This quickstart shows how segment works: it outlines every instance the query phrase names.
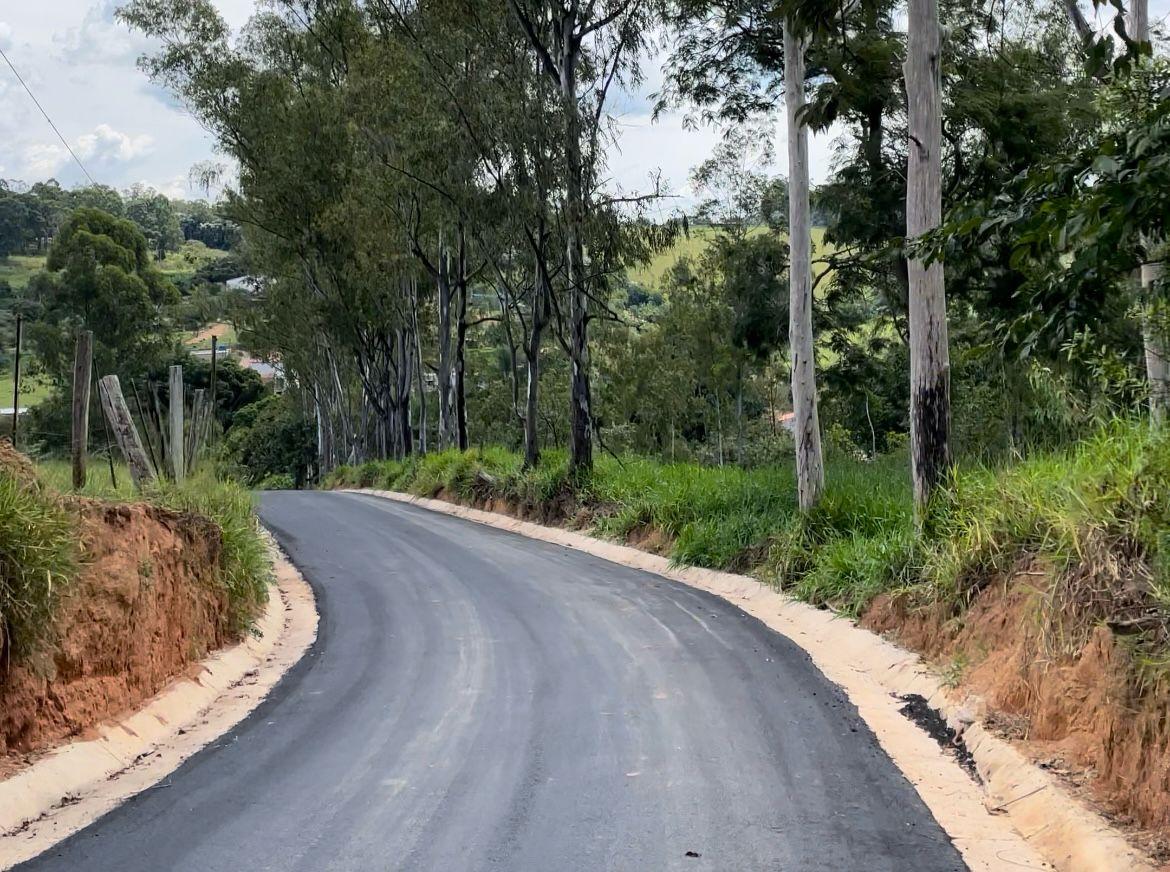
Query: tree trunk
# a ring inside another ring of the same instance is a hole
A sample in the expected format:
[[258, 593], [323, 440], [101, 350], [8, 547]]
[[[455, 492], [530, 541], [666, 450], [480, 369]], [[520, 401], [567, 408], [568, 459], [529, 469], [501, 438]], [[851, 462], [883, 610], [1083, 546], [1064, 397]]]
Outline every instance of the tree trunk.
[[724, 466], [723, 427], [721, 396], [721, 389], [717, 389], [715, 393], [716, 420], [717, 426], [717, 440], [718, 462], [720, 468]]
[[421, 331], [419, 326], [418, 303], [418, 290], [417, 281], [412, 279], [411, 286], [412, 317], [414, 340], [414, 362], [418, 393], [420, 418], [418, 444], [420, 454], [426, 455], [428, 449], [427, 442], [427, 435], [428, 419], [424, 377], [421, 337]]
[[408, 456], [413, 452], [414, 438], [411, 416], [411, 391], [413, 380], [413, 363], [414, 355], [413, 342], [408, 328], [404, 327], [396, 330], [396, 349], [398, 360], [396, 395], [399, 436], [398, 452], [400, 459]]
[[[912, 256], [909, 261], [910, 411], [912, 470], [916, 518], [922, 524], [927, 503], [951, 464], [949, 437], [950, 423], [950, 371], [943, 266], [938, 260], [927, 266], [920, 256]], [[905, 73], [908, 100], [909, 152], [907, 183], [907, 241], [912, 242], [940, 225], [942, 208], [941, 179], [941, 36], [938, 13], [938, 0], [909, 0], [907, 54]]]
[[794, 415], [793, 426], [799, 507], [803, 512], [811, 509], [820, 499], [824, 486], [824, 470], [818, 412], [812, 315], [811, 246], [811, 219], [809, 193], [808, 132], [801, 116], [804, 106], [805, 68], [804, 59], [805, 41], [787, 21], [784, 28], [785, 99], [788, 133], [789, 192], [790, 304], [789, 345], [791, 364], [791, 389]]
[[439, 255], [438, 272], [438, 366], [437, 378], [439, 397], [439, 430], [438, 435], [439, 449], [443, 450], [457, 444], [457, 429], [454, 422], [453, 393], [453, 374], [451, 340], [451, 299], [450, 260], [446, 249], [441, 246]]
[[1139, 44], [1150, 42], [1148, 8], [1148, 0], [1131, 0], [1127, 24], [1127, 29], [1132, 39]]
[[[566, 191], [566, 249], [569, 284], [569, 352], [571, 372], [570, 387], [570, 471], [590, 471], [593, 465], [590, 366], [588, 343], [588, 301], [587, 272], [584, 262], [584, 182], [580, 135], [580, 117], [576, 89], [576, 50], [568, 33], [563, 33], [561, 43], [562, 48], [560, 69], [562, 98], [566, 118], [565, 145], [567, 168]], [[566, 16], [564, 26], [571, 32], [571, 16]]]
[[527, 381], [524, 427], [525, 467], [532, 468], [538, 465], [540, 457], [539, 438], [539, 402], [540, 356], [544, 329], [551, 317], [551, 290], [545, 269], [538, 253], [538, 261], [533, 292], [533, 303], [529, 336], [526, 338], [524, 350], [526, 359]]
[[456, 341], [453, 380], [453, 405], [455, 421], [455, 441], [460, 451], [465, 451], [469, 448], [465, 385], [465, 357], [469, 296], [465, 231], [460, 225], [459, 238], [457, 288], [459, 296], [459, 310], [456, 328]]
[[1159, 262], [1144, 264], [1141, 269], [1141, 282], [1144, 299], [1143, 314], [1143, 334], [1145, 358], [1149, 386], [1151, 419], [1155, 425], [1160, 425], [1166, 418], [1167, 408], [1170, 404], [1170, 337], [1167, 328], [1167, 307], [1159, 302], [1162, 295], [1160, 288], [1163, 264]]
[[[1164, 421], [1170, 398], [1170, 338], [1167, 334], [1166, 307], [1159, 304], [1162, 263], [1145, 263], [1140, 270], [1140, 298], [1143, 302], [1143, 342], [1148, 381], [1151, 419], [1156, 426]], [[1131, 37], [1138, 43], [1150, 43], [1148, 0], [1132, 0], [1127, 25]], [[1146, 249], [1158, 249], [1157, 240], [1146, 239]]]

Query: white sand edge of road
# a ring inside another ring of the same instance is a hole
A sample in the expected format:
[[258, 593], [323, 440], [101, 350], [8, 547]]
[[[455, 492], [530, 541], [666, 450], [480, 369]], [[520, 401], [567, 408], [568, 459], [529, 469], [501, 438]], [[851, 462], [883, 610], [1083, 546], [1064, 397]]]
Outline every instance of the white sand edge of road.
[[276, 575], [264, 613], [257, 622], [256, 634], [199, 662], [198, 677], [176, 679], [138, 710], [116, 723], [101, 725], [97, 739], [72, 742], [54, 749], [0, 783], [0, 870], [37, 856], [133, 796], [163, 780], [191, 756], [231, 730], [261, 703], [283, 675], [300, 660], [317, 636], [318, 614], [311, 588], [268, 535], [268, 544]]
[[[971, 718], [968, 701], [955, 698], [920, 657], [841, 617], [797, 601], [752, 578], [718, 571], [674, 565], [666, 558], [573, 531], [545, 526], [444, 501], [373, 489], [349, 490], [406, 503], [585, 552], [617, 564], [664, 576], [721, 597], [788, 638], [807, 652], [817, 669], [844, 690], [892, 760], [912, 784], [972, 870], [1055, 869], [1061, 872], [1138, 872], [1155, 869], [1106, 820], [1068, 793], [1058, 780]], [[962, 736], [984, 783], [980, 787], [926, 732], [901, 713], [901, 697], [913, 694], [924, 697]]]

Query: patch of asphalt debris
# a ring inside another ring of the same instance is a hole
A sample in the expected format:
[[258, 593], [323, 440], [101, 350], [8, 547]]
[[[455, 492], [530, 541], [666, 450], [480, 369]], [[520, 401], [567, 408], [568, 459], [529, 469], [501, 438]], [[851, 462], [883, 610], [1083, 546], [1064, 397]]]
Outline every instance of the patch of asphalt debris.
[[978, 773], [973, 755], [965, 744], [960, 734], [950, 727], [943, 715], [936, 709], [931, 707], [926, 699], [918, 694], [909, 694], [896, 697], [904, 704], [899, 712], [915, 723], [936, 741], [943, 750], [953, 755], [963, 770], [978, 784], [982, 784], [982, 780]]

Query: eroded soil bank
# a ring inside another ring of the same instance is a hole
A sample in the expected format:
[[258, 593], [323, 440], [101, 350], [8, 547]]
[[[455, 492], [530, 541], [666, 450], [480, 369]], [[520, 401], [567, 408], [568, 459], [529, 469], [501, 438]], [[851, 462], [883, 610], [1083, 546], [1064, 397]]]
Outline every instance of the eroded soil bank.
[[[52, 496], [76, 522], [79, 568], [75, 579], [62, 581], [48, 638], [27, 656], [16, 657], [5, 647], [0, 662], [0, 776], [20, 766], [35, 754], [72, 737], [83, 736], [96, 725], [136, 709], [209, 652], [231, 641], [228, 594], [218, 577], [223, 540], [220, 528], [208, 518], [148, 504], [115, 504], [77, 498]], [[9, 451], [2, 458], [5, 472], [29, 487], [38, 487], [28, 462]]]
[[1170, 693], [1163, 681], [1144, 680], [1129, 640], [1116, 634], [1105, 622], [1079, 629], [1052, 617], [1052, 579], [1044, 569], [1025, 563], [1014, 572], [984, 587], [962, 615], [950, 615], [936, 607], [914, 606], [898, 596], [884, 595], [876, 600], [861, 623], [932, 659], [961, 693], [970, 693], [990, 728], [1019, 744], [1035, 761], [1058, 774], [1101, 811], [1126, 828], [1160, 861], [1170, 861]]

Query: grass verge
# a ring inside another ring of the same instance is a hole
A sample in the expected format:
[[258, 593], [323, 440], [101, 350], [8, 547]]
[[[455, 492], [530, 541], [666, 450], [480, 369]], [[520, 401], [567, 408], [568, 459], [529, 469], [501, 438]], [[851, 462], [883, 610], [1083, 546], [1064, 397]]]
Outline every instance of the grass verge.
[[514, 512], [546, 522], [575, 524], [605, 538], [633, 541], [656, 531], [660, 545], [676, 562], [753, 573], [804, 600], [858, 617], [879, 594], [895, 592], [943, 603], [959, 613], [986, 582], [1026, 558], [1053, 568], [1063, 618], [1086, 628], [1102, 620], [1136, 638], [1150, 663], [1163, 659], [1170, 668], [1170, 639], [1170, 430], [1153, 430], [1142, 421], [1117, 421], [1105, 427], [1072, 450], [1039, 456], [1004, 468], [972, 467], [957, 471], [950, 486], [931, 508], [922, 537], [914, 532], [906, 458], [902, 453], [867, 462], [830, 457], [824, 498], [810, 514], [797, 512], [792, 470], [784, 466], [747, 470], [664, 463], [642, 458], [600, 458], [592, 475], [573, 482], [564, 455], [549, 451], [539, 469], [523, 471], [520, 456], [500, 449], [443, 452], [401, 462], [376, 462], [335, 470], [326, 486], [378, 487], [472, 503], [503, 502]]

